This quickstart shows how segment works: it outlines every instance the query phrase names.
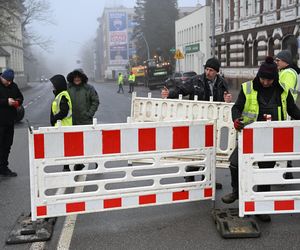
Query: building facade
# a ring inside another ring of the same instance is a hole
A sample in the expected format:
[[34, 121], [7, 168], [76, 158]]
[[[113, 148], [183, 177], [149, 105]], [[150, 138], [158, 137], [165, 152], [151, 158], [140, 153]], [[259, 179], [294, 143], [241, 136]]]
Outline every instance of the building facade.
[[135, 23], [134, 22], [134, 8], [117, 7], [119, 8], [105, 8], [102, 15], [98, 20], [99, 24], [96, 41], [96, 72], [96, 79], [104, 79], [111, 80], [116, 79], [119, 72], [126, 72], [126, 66], [130, 58], [131, 58], [136, 54], [135, 45], [131, 39]]
[[20, 1], [16, 1], [15, 4], [16, 4], [15, 8], [9, 10], [11, 11], [6, 11], [3, 8], [0, 14], [5, 16], [6, 20], [9, 20], [10, 26], [9, 24], [9, 29], [1, 34], [0, 49], [0, 72], [2, 72], [7, 68], [12, 68], [15, 72], [15, 80], [18, 84], [21, 87], [26, 84], [26, 78], [24, 74], [23, 50], [22, 29], [21, 24], [22, 12], [24, 11], [24, 7]]
[[283, 49], [289, 49], [292, 53], [294, 63], [300, 63], [299, 59], [300, 29], [300, 0], [239, 0], [215, 0], [215, 17], [216, 33], [215, 37], [216, 45], [215, 49], [217, 56], [222, 63], [222, 67], [225, 77], [235, 83], [240, 83], [254, 77], [261, 62], [267, 55], [274, 56]]
[[211, 32], [210, 23], [210, 8], [209, 4], [204, 6], [198, 7], [198, 9], [186, 16], [178, 20], [175, 25], [176, 39], [176, 49], [179, 49], [183, 54], [185, 58], [177, 60], [176, 67], [176, 71], [194, 71], [199, 74], [204, 72], [203, 66], [208, 58], [211, 57], [210, 32]]

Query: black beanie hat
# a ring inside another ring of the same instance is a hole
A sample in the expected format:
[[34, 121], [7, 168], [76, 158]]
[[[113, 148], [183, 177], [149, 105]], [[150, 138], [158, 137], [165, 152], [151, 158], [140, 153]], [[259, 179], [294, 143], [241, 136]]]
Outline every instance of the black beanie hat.
[[206, 62], [205, 66], [203, 67], [207, 68], [207, 67], [215, 69], [218, 73], [220, 68], [220, 63], [218, 59], [214, 58], [209, 58]]
[[277, 58], [283, 61], [284, 61], [289, 64], [292, 64], [292, 55], [290, 51], [288, 50], [283, 50], [279, 52], [276, 57]]
[[262, 62], [257, 74], [258, 77], [266, 79], [274, 79], [278, 78], [278, 71], [277, 66], [272, 57], [268, 56], [267, 55], [264, 62]]

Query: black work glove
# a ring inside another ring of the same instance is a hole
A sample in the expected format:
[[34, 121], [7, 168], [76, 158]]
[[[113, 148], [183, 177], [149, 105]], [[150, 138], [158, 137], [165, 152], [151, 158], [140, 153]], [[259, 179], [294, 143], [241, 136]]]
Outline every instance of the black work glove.
[[238, 118], [234, 120], [234, 127], [237, 131], [241, 131], [244, 127], [245, 126], [242, 120], [244, 120], [242, 118]]

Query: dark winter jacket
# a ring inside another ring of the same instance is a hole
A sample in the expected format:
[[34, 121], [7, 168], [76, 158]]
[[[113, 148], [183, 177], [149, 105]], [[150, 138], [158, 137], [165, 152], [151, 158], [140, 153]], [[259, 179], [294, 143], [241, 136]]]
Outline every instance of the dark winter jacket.
[[[88, 79], [86, 75], [80, 70], [74, 70], [73, 72], [69, 73], [67, 77], [67, 81], [69, 82], [68, 87], [68, 91], [70, 95], [72, 103], [72, 107], [73, 123], [75, 125], [79, 125], [92, 124], [94, 116], [98, 108], [99, 104], [99, 98], [97, 93], [94, 87], [87, 83]], [[75, 85], [73, 82], [75, 76], [79, 76], [82, 81], [80, 85]]]
[[[189, 100], [194, 100], [194, 96], [197, 95], [199, 100], [209, 101], [210, 100], [211, 92], [209, 85], [208, 80], [205, 75], [205, 73], [203, 73], [203, 74], [195, 76], [185, 83], [177, 87], [169, 92], [169, 98], [177, 98], [181, 94], [184, 96], [189, 95]], [[213, 86], [213, 101], [217, 101], [222, 102], [224, 101], [224, 92], [229, 90], [228, 89], [228, 85], [224, 78], [217, 74], [217, 78]]]
[[[64, 96], [62, 96], [60, 103], [60, 112], [53, 116], [52, 109], [51, 107], [50, 118], [50, 122], [52, 126], [54, 126], [58, 120], [62, 120], [68, 115], [69, 111], [69, 107], [67, 98]], [[64, 78], [65, 77], [60, 77], [57, 75], [51, 78], [50, 79], [51, 83], [53, 84], [54, 88], [53, 92], [55, 96], [56, 96], [63, 91], [67, 90], [67, 84]]]
[[[260, 82], [258, 77], [255, 77], [253, 81], [253, 89], [258, 92], [258, 97], [257, 97], [259, 106], [263, 101], [267, 106], [272, 98], [276, 104], [281, 107], [282, 111], [281, 96], [282, 92], [284, 91], [281, 85], [279, 84], [278, 79], [275, 79], [271, 87], [266, 88], [262, 86]], [[242, 88], [238, 97], [232, 109], [232, 120], [234, 121], [238, 118], [242, 118], [242, 111], [243, 113], [246, 98]], [[293, 97], [290, 91], [289, 91], [287, 99], [287, 112], [293, 119], [300, 120], [300, 110], [296, 105], [294, 101]], [[260, 112], [258, 116], [258, 121], [265, 120], [262, 119], [263, 115], [260, 108]], [[273, 116], [271, 120], [276, 120]], [[283, 114], [280, 115], [283, 117]]]
[[9, 86], [4, 86], [0, 77], [0, 126], [5, 126], [14, 124], [17, 113], [17, 111], [15, 107], [11, 106], [8, 105], [8, 99], [11, 98], [15, 99], [15, 100], [19, 101], [19, 105], [22, 105], [23, 101], [23, 96], [18, 87], [16, 83], [12, 82]]

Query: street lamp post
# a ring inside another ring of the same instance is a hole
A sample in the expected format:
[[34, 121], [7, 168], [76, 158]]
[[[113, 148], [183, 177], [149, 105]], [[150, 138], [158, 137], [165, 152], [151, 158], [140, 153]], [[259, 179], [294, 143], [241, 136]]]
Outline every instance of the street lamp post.
[[141, 37], [144, 41], [146, 45], [147, 51], [147, 60], [151, 59], [150, 58], [150, 52], [148, 43], [144, 36], [142, 32], [138, 34], [138, 37]]

